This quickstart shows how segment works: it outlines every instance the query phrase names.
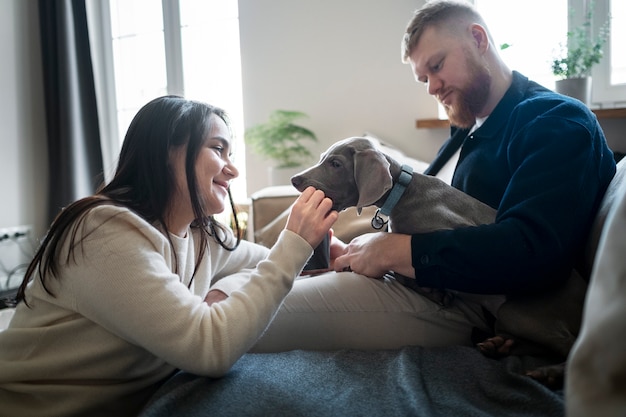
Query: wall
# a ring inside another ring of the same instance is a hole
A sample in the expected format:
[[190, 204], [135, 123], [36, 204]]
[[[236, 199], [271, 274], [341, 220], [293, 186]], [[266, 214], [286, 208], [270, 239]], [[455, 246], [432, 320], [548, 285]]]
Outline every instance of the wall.
[[[400, 39], [412, 13], [423, 1], [399, 0], [388, 1], [362, 0], [321, 0], [308, 2], [287, 0], [239, 0], [245, 127], [264, 122], [273, 109], [301, 110], [311, 117], [301, 122], [319, 136], [320, 142], [311, 146], [316, 156], [336, 140], [369, 131], [381, 137], [415, 158], [430, 160], [448, 133], [446, 129], [415, 129], [415, 119], [437, 117], [437, 107], [433, 98], [427, 95], [424, 86], [415, 82], [408, 66], [400, 61]], [[269, 163], [258, 156], [247, 154], [248, 195], [268, 184], [267, 167]], [[626, 120], [601, 120], [610, 145], [622, 153], [626, 147], [626, 139], [623, 134]]]
[[618, 152], [622, 154], [626, 154], [626, 119], [612, 118], [614, 119], [601, 119], [600, 124], [607, 139], [608, 144], [614, 152]]
[[[273, 0], [239, 0], [244, 112], [245, 127], [265, 121], [273, 109], [296, 110], [306, 112], [310, 117], [300, 122], [317, 133], [319, 143], [311, 145], [316, 161], [320, 152], [337, 140], [369, 131], [381, 137], [413, 157], [428, 160], [432, 159], [447, 133], [440, 130], [417, 130], [414, 123], [417, 117], [437, 117], [437, 104], [426, 92], [424, 86], [415, 82], [408, 65], [401, 63], [400, 43], [405, 27], [414, 12], [424, 1], [404, 0], [383, 1], [375, 0], [321, 0], [313, 1]], [[247, 154], [247, 177], [249, 194], [268, 184], [267, 161]]]
[[0, 89], [2, 96], [0, 103], [0, 155], [2, 155], [0, 165], [0, 228], [27, 225], [33, 226], [35, 238], [41, 237], [47, 228], [46, 219], [46, 208], [48, 181], [46, 153], [45, 128], [37, 4], [36, 0], [0, 0], [0, 54], [2, 61], [0, 68]]
[[[409, 67], [400, 61], [400, 38], [412, 12], [422, 1], [395, 0], [384, 2], [369, 0], [320, 0], [313, 2], [282, 0], [239, 0], [241, 16], [241, 39], [243, 71], [245, 123], [251, 125], [265, 120], [272, 110], [281, 108], [305, 111], [311, 117], [304, 123], [314, 129], [320, 139], [314, 150], [316, 155], [337, 139], [369, 131], [380, 136], [415, 158], [431, 159], [447, 134], [447, 129], [415, 129], [415, 118], [437, 117], [435, 101], [426, 94], [424, 87], [413, 80]], [[0, 229], [21, 225], [32, 225], [36, 236], [41, 237], [48, 226], [45, 219], [48, 184], [43, 99], [37, 5], [36, 0], [0, 0], [0, 56], [4, 57], [0, 70], [0, 89], [3, 93], [0, 103], [0, 199]], [[610, 144], [624, 152], [626, 148], [626, 120], [602, 120]], [[248, 155], [249, 193], [267, 184], [266, 162]]]

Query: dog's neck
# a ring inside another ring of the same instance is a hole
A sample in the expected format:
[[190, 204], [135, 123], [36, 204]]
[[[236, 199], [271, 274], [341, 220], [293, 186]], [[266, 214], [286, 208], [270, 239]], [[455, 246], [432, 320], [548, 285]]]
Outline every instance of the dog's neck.
[[400, 182], [400, 178], [403, 173], [402, 165], [395, 160], [386, 155], [385, 156], [390, 165], [389, 171], [392, 178], [393, 184], [392, 188], [384, 193], [382, 197], [373, 204], [381, 209], [385, 204], [393, 191], [394, 187]]

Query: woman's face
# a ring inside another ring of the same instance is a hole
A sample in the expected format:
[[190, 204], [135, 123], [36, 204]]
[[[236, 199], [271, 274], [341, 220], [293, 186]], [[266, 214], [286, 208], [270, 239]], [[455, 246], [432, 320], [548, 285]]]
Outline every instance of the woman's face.
[[[197, 179], [199, 195], [203, 202], [206, 211], [205, 215], [212, 215], [224, 211], [228, 188], [231, 180], [238, 176], [238, 171], [230, 159], [231, 141], [229, 129], [223, 120], [215, 115], [210, 115], [212, 127], [204, 139], [204, 143], [198, 152], [195, 164], [195, 172]], [[177, 186], [177, 191], [172, 202], [173, 209], [170, 213], [170, 226], [173, 232], [182, 231], [194, 220], [194, 216], [189, 195], [185, 170], [185, 161], [187, 145], [173, 150], [170, 155], [170, 162], [173, 168]]]
[[229, 130], [225, 122], [219, 117], [212, 114], [212, 128], [197, 156], [195, 167], [199, 190], [209, 215], [217, 214], [224, 210], [227, 193], [231, 181], [240, 174], [230, 159], [231, 153], [231, 139]]

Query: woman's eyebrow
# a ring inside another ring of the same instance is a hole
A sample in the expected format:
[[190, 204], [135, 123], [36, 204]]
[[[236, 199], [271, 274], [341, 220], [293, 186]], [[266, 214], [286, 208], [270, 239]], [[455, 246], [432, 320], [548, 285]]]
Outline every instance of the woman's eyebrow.
[[214, 136], [209, 138], [211, 139], [209, 140], [216, 140], [220, 142], [221, 142], [222, 145], [228, 148], [230, 148], [230, 140], [227, 139], [221, 136]]
[[233, 152], [233, 150], [231, 146], [231, 141], [221, 136], [215, 136], [210, 138], [210, 140], [215, 140], [220, 142], [227, 152], [229, 156], [232, 156]]

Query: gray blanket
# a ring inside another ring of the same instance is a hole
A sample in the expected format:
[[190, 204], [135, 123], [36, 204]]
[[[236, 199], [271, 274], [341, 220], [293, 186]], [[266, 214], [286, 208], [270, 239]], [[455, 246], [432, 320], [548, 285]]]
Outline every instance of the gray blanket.
[[445, 417], [464, 416], [564, 416], [563, 391], [554, 392], [520, 374], [526, 364], [521, 358], [514, 357], [498, 360], [486, 358], [475, 349], [466, 347], [432, 348], [407, 347], [399, 350], [367, 352], [351, 350], [328, 352], [295, 351], [271, 354], [247, 354], [239, 360], [227, 375], [219, 379], [212, 379], [179, 372], [163, 385], [147, 406], [140, 417], [175, 416], [437, 416]]

